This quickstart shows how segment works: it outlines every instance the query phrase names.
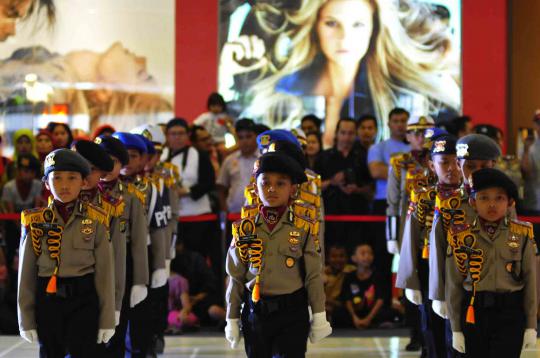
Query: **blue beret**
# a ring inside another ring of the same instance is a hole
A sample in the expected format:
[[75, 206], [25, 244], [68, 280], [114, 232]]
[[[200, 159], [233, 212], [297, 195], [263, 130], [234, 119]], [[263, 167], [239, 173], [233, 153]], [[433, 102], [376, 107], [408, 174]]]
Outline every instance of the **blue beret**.
[[147, 153], [147, 146], [145, 142], [137, 135], [125, 132], [115, 132], [112, 136], [118, 139], [122, 142], [126, 149], [133, 149], [137, 150], [142, 153]]
[[293, 184], [300, 184], [308, 180], [303, 170], [299, 163], [287, 155], [281, 152], [271, 152], [262, 155], [258, 161], [255, 178], [256, 177], [263, 173], [271, 172], [284, 174], [290, 177]]
[[267, 149], [271, 142], [279, 140], [291, 142], [301, 148], [301, 146], [298, 140], [294, 134], [287, 130], [281, 129], [276, 129], [274, 130], [269, 130], [262, 133], [257, 137], [257, 141], [258, 147], [260, 151]]
[[73, 146], [76, 151], [82, 156], [91, 164], [103, 171], [108, 172], [112, 171], [114, 167], [114, 163], [107, 152], [99, 145], [91, 141], [85, 140], [78, 140]]
[[456, 146], [456, 154], [459, 159], [478, 160], [496, 160], [502, 154], [497, 143], [487, 136], [482, 134], [470, 134], [458, 139]]
[[501, 188], [506, 191], [509, 198], [516, 200], [518, 199], [518, 190], [516, 185], [513, 180], [509, 177], [503, 172], [499, 170], [491, 168], [484, 168], [473, 172], [471, 185], [474, 193], [478, 192], [485, 189], [494, 188]]
[[53, 151], [46, 156], [44, 163], [44, 177], [47, 178], [48, 174], [54, 171], [70, 171], [77, 172], [81, 173], [82, 177], [86, 177], [90, 172], [90, 166], [87, 160], [78, 153], [68, 149], [62, 148]]
[[127, 165], [129, 162], [129, 156], [127, 151], [125, 147], [122, 142], [118, 139], [114, 137], [110, 136], [100, 136], [95, 138], [94, 143], [98, 144], [102, 148], [110, 155], [115, 156], [120, 161], [123, 166]]
[[152, 141], [141, 134], [134, 134], [137, 136], [142, 139], [145, 144], [147, 149], [146, 152], [151, 155], [155, 154], [156, 152], [155, 147]]

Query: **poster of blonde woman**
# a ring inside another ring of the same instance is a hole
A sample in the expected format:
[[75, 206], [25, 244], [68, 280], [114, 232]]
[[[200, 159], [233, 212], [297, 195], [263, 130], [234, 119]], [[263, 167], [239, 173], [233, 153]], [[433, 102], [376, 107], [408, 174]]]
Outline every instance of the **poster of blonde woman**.
[[[10, 126], [42, 127], [50, 120], [60, 120], [89, 133], [100, 124], [111, 123], [118, 130], [127, 130], [141, 123], [167, 121], [173, 114], [174, 86], [175, 0], [92, 0], [3, 0], [2, 5], [11, 16], [9, 21], [0, 19], [1, 40], [0, 47], [0, 119], [5, 131], [9, 132], [13, 130]], [[62, 108], [62, 116], [53, 116], [55, 108]]]
[[385, 119], [392, 108], [398, 106], [407, 109], [414, 115], [430, 115], [437, 118], [452, 116], [461, 111], [461, 0], [261, 0], [245, 1], [221, 0], [220, 17], [221, 32], [220, 37], [219, 90], [229, 104], [229, 109], [238, 116], [253, 118], [268, 125], [282, 127], [297, 127], [302, 116], [311, 113], [323, 118], [325, 130], [324, 141], [326, 145], [331, 144], [334, 136], [333, 130], [340, 117], [358, 118], [362, 114], [375, 114], [383, 130], [379, 135], [386, 136]]

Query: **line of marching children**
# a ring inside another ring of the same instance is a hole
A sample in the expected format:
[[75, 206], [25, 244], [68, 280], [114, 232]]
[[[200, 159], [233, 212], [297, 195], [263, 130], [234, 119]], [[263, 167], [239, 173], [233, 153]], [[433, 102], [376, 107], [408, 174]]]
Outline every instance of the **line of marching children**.
[[425, 348], [427, 357], [519, 357], [522, 349], [536, 347], [537, 309], [536, 276], [537, 272], [536, 256], [537, 252], [531, 223], [517, 220], [515, 208], [518, 192], [513, 180], [494, 167], [501, 153], [497, 143], [482, 134], [471, 134], [458, 139], [435, 128], [431, 118], [422, 117], [409, 119], [408, 130], [412, 152], [393, 156], [389, 179], [387, 235], [389, 251], [401, 253], [396, 286], [405, 290], [405, 297], [419, 308]]
[[45, 158], [43, 182], [52, 195], [47, 207], [23, 211], [21, 218], [22, 228], [18, 290], [18, 310], [20, 334], [26, 341], [39, 343], [40, 357], [123, 357], [127, 354], [133, 357], [155, 356], [154, 348], [162, 338], [167, 325], [168, 273], [170, 261], [174, 254], [178, 208], [177, 191], [180, 186], [178, 171], [171, 164], [158, 161], [165, 139], [160, 126], [146, 125], [134, 129], [129, 133], [117, 132], [110, 136], [97, 137], [94, 142], [82, 140], [76, 142], [72, 149], [56, 149]]

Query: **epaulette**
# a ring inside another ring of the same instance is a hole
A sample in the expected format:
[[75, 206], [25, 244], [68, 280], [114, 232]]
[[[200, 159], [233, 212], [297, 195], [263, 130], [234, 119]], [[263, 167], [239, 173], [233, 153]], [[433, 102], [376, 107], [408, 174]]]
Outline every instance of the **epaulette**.
[[256, 185], [254, 182], [250, 182], [245, 188], [244, 193], [247, 203], [248, 206], [261, 204], [260, 203], [260, 199], [257, 194], [256, 189]]
[[118, 217], [122, 215], [124, 211], [125, 207], [125, 203], [122, 196], [118, 198], [108, 195], [101, 193], [101, 206], [104, 211], [111, 217]]
[[315, 206], [318, 209], [321, 205], [321, 197], [319, 194], [306, 190], [302, 190], [303, 188], [302, 186], [299, 191], [298, 199], [305, 202]]
[[145, 193], [140, 190], [132, 183], [128, 183], [127, 185], [127, 189], [129, 193], [133, 194], [141, 203], [144, 207], [146, 204], [146, 197]]
[[304, 216], [310, 219], [315, 221], [319, 218], [317, 216], [318, 212], [317, 209], [314, 205], [307, 202], [305, 202], [301, 200], [295, 200], [293, 204], [293, 211], [295, 215], [300, 216]]
[[308, 180], [308, 181], [301, 186], [305, 187], [308, 191], [315, 194], [320, 195], [322, 190], [322, 180], [320, 175], [311, 170], [307, 169], [306, 169], [305, 173]]
[[411, 161], [412, 155], [409, 153], [404, 153], [400, 152], [398, 153], [394, 153], [390, 158], [390, 165], [394, 171], [394, 175], [400, 180], [401, 180], [401, 170], [405, 168], [407, 164]]
[[406, 190], [410, 193], [420, 188], [428, 185], [428, 178], [425, 173], [423, 168], [419, 168], [412, 170], [407, 170], [406, 175]]
[[102, 224], [108, 228], [109, 226], [109, 217], [107, 212], [103, 209], [90, 203], [85, 203], [86, 209], [86, 213], [89, 219], [95, 220]]
[[260, 205], [259, 204], [256, 204], [252, 205], [247, 205], [242, 207], [241, 212], [241, 218], [252, 218], [256, 216], [258, 214]]
[[24, 210], [21, 214], [21, 224], [24, 226], [28, 226], [32, 223], [39, 222], [45, 222], [45, 220], [43, 216], [43, 213], [46, 208], [36, 208], [32, 209], [28, 209]]
[[512, 233], [517, 235], [526, 236], [531, 239], [535, 238], [534, 237], [534, 234], [533, 227], [532, 223], [518, 220], [516, 219], [510, 219], [509, 222], [509, 228]]

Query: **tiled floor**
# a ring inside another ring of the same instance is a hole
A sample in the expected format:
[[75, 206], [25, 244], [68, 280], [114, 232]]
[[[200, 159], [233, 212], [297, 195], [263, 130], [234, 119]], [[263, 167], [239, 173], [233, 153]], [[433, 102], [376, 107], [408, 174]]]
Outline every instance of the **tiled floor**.
[[[309, 345], [307, 357], [380, 357], [419, 357], [419, 353], [405, 352], [404, 347], [408, 342], [408, 338], [398, 337], [361, 337], [357, 338], [345, 337], [331, 337], [315, 345]], [[242, 347], [232, 351], [224, 338], [216, 334], [208, 335], [190, 335], [170, 337], [166, 337], [166, 347], [165, 354], [161, 357], [186, 357], [190, 358], [215, 357], [245, 357]], [[16, 358], [37, 357], [37, 346], [33, 344], [28, 344], [18, 337], [10, 336], [1, 336], [0, 341], [0, 357], [12, 357]], [[540, 357], [540, 349], [526, 351], [521, 355], [525, 358]]]

